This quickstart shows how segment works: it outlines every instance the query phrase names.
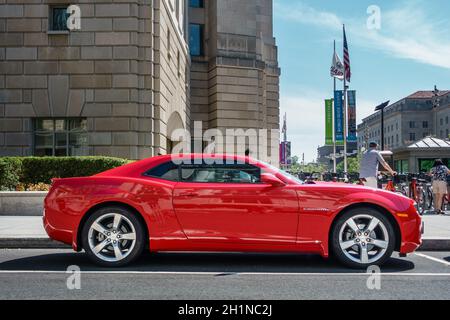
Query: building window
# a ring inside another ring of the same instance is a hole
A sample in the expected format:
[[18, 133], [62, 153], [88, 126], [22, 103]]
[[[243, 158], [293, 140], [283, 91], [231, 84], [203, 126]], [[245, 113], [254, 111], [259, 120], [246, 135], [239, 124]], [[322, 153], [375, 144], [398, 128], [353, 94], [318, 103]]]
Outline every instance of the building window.
[[202, 56], [203, 54], [203, 25], [197, 24], [190, 24], [189, 29], [189, 42], [190, 52], [192, 56]]
[[67, 21], [70, 15], [67, 11], [68, 6], [50, 6], [49, 19], [49, 30], [52, 31], [68, 31], [67, 25]]
[[182, 76], [181, 75], [181, 62], [180, 53], [178, 50], [177, 55], [177, 69], [178, 77]]
[[423, 121], [423, 127], [424, 129], [428, 128], [428, 121]]
[[396, 171], [400, 173], [401, 174], [409, 173], [409, 161], [407, 160], [398, 160], [400, 161], [396, 161], [395, 168], [396, 166]]
[[204, 1], [202, 0], [189, 0], [189, 6], [195, 8], [203, 8], [204, 6]]
[[43, 119], [39, 118], [34, 120], [34, 156], [78, 156], [87, 155], [87, 120], [85, 119], [74, 118], [70, 119]]
[[415, 122], [414, 121], [410, 121], [409, 123], [409, 127], [412, 129], [413, 129], [417, 126], [415, 126]]
[[411, 133], [409, 134], [410, 138], [410, 141], [416, 141], [416, 134], [415, 133]]
[[167, 52], [168, 58], [170, 61], [171, 57], [171, 34], [170, 30], [168, 30], [167, 37]]
[[440, 120], [440, 125], [443, 126], [444, 124], [444, 120], [442, 117]]

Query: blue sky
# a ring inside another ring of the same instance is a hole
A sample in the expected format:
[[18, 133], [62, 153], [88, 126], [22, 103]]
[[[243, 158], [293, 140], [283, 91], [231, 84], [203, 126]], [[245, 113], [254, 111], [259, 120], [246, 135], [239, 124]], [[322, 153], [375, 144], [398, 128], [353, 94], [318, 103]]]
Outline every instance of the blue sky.
[[[432, 90], [436, 84], [440, 90], [450, 89], [450, 1], [446, 0], [340, 0], [274, 0], [274, 30], [279, 50], [279, 62], [282, 69], [281, 84], [281, 113], [288, 112], [288, 130], [289, 138], [293, 143], [293, 154], [301, 156], [303, 152], [307, 161], [314, 161], [317, 156], [317, 147], [324, 144], [324, 99], [332, 97], [333, 83], [329, 75], [333, 50], [333, 39], [337, 40], [337, 50], [342, 60], [342, 23], [346, 23], [352, 70], [351, 89], [357, 90], [358, 121], [372, 113], [375, 105], [388, 100], [396, 101], [418, 90]], [[367, 29], [368, 9], [371, 5], [379, 6], [381, 15], [381, 27], [378, 31]], [[342, 83], [338, 81], [338, 86], [342, 88]]]

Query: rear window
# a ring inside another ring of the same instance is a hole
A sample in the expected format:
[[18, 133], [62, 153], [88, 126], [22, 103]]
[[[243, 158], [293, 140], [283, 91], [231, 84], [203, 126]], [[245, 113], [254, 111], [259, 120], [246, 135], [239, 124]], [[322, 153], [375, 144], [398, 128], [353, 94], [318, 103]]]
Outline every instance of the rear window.
[[179, 180], [179, 166], [170, 161], [170, 162], [165, 163], [151, 169], [144, 174], [147, 176], [162, 179], [164, 180], [178, 182]]

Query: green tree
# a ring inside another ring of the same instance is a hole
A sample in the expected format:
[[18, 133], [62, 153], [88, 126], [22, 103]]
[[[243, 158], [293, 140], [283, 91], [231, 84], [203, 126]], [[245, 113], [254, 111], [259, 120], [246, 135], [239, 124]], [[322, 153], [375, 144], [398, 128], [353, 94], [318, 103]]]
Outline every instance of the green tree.
[[[359, 173], [360, 169], [361, 156], [359, 153], [357, 157], [348, 158], [348, 172], [351, 173]], [[338, 164], [337, 169], [338, 172], [344, 172], [344, 162], [342, 162]]]

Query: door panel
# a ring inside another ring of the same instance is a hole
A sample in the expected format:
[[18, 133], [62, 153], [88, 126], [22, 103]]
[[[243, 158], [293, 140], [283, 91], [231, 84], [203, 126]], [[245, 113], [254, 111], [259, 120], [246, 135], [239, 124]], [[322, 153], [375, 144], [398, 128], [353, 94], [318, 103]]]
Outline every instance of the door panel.
[[175, 187], [173, 199], [174, 208], [177, 216], [187, 237], [192, 240], [224, 241], [239, 243], [263, 243], [290, 244], [295, 243], [298, 223], [298, 217], [299, 211], [297, 193], [288, 186], [278, 187], [263, 184], [209, 183], [202, 183], [180, 182]]

